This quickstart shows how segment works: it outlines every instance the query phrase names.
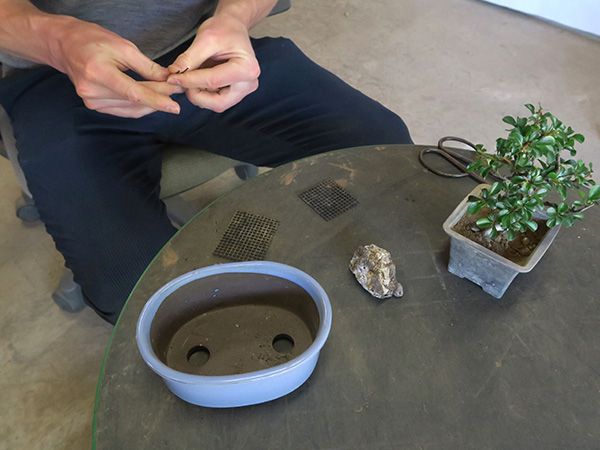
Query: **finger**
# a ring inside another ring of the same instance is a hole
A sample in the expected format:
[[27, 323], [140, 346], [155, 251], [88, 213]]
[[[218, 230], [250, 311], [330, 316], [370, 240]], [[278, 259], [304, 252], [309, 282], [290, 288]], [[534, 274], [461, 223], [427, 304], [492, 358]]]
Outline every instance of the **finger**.
[[147, 106], [134, 105], [136, 106], [114, 107], [110, 107], [99, 109], [98, 112], [126, 118], [139, 118], [157, 111]]
[[256, 81], [240, 83], [223, 89], [218, 92], [210, 92], [199, 90], [190, 90], [186, 91], [186, 95], [190, 102], [202, 108], [208, 109], [218, 113], [223, 112], [240, 102], [243, 98], [257, 89], [259, 81], [255, 80]]
[[167, 95], [159, 93], [140, 82], [137, 82], [122, 72], [115, 68], [114, 70], [107, 71], [106, 76], [100, 79], [106, 80], [103, 84], [111, 89], [121, 97], [130, 101], [136, 103], [149, 107], [155, 110], [178, 114], [180, 110], [179, 105]]
[[86, 108], [98, 111], [103, 110], [109, 108], [149, 108], [147, 107], [127, 100], [119, 99], [96, 99], [94, 100], [84, 101]]
[[196, 39], [187, 50], [179, 55], [173, 63], [167, 68], [170, 73], [173, 74], [181, 73], [198, 67], [212, 56], [213, 56], [216, 51], [210, 44], [210, 43], [205, 40], [202, 45], [198, 45]]
[[125, 51], [123, 56], [125, 65], [146, 79], [154, 81], [165, 81], [170, 72], [165, 68], [156, 63], [146, 56], [134, 45], [128, 48], [130, 50]]
[[116, 107], [136, 107], [140, 105], [123, 99], [91, 99], [84, 102], [86, 107], [90, 109], [98, 111], [102, 109]]
[[[137, 82], [152, 89], [160, 94], [170, 96], [183, 93], [185, 89], [181, 87], [164, 82]], [[119, 100], [128, 101], [113, 90], [101, 85], [96, 85], [93, 95], [86, 97], [86, 100]]]
[[[86, 105], [88, 108], [96, 110], [100, 112], [105, 112], [106, 110], [123, 112], [128, 110], [128, 115], [122, 117], [141, 117], [141, 113], [147, 114], [150, 109], [153, 113], [154, 109], [146, 107], [142, 107], [138, 104], [122, 98], [102, 98], [100, 99], [94, 99], [86, 101]], [[160, 93], [167, 95], [171, 95], [184, 92], [184, 90], [177, 86], [170, 85], [164, 82], [142, 82], [140, 83]], [[116, 97], [117, 94], [111, 92], [112, 95]]]
[[171, 84], [164, 81], [158, 82], [148, 81], [146, 82], [139, 82], [144, 86], [148, 87], [158, 93], [163, 95], [170, 96], [183, 93], [185, 90], [183, 87]]
[[170, 75], [166, 82], [182, 86], [186, 88], [197, 88], [213, 90], [240, 82], [251, 81], [257, 79], [260, 74], [260, 69], [257, 62], [247, 62], [236, 58], [211, 68], [192, 70], [182, 74]]

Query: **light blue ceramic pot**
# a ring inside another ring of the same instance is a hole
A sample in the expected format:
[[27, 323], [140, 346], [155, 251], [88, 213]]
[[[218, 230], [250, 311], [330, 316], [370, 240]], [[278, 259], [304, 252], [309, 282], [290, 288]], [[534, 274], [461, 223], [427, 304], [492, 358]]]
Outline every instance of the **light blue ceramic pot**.
[[[141, 313], [137, 324], [136, 335], [137, 344], [141, 355], [148, 366], [161, 377], [172, 392], [182, 399], [193, 404], [208, 407], [237, 407], [266, 402], [284, 396], [297, 388], [305, 382], [314, 370], [321, 350], [328, 336], [331, 327], [332, 315], [331, 306], [327, 295], [320, 285], [310, 276], [295, 268], [279, 263], [258, 261], [252, 262], [222, 264], [201, 268], [178, 277], [159, 289], [147, 302]], [[151, 342], [151, 330], [154, 316], [165, 299], [178, 289], [195, 280], [220, 274], [251, 274], [268, 275], [281, 278], [294, 283], [303, 289], [313, 300], [319, 315], [319, 322], [315, 338], [311, 345], [297, 357], [279, 365], [264, 370], [232, 375], [207, 376], [184, 373], [170, 368], [157, 357]]]

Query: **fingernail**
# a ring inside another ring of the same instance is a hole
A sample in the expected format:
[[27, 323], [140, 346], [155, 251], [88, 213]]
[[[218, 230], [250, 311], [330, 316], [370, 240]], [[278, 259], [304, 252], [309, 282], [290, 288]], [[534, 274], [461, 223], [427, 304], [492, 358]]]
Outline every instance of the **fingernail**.
[[179, 114], [180, 112], [180, 110], [179, 105], [173, 105], [168, 107], [168, 111], [175, 114]]
[[177, 85], [181, 85], [181, 81], [178, 79], [173, 77], [169, 77], [167, 80], [168, 83]]

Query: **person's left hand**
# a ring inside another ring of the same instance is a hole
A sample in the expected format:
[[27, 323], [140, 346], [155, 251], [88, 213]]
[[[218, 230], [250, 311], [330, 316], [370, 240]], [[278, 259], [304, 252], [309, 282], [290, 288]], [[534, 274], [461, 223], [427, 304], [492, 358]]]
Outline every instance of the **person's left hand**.
[[191, 46], [174, 61], [168, 68], [171, 74], [168, 78], [168, 83], [176, 84], [186, 89], [186, 95], [190, 102], [200, 107], [220, 113], [239, 103], [243, 98], [258, 89], [260, 69], [251, 44], [246, 25], [234, 17], [227, 15], [219, 15], [206, 20], [200, 27]]

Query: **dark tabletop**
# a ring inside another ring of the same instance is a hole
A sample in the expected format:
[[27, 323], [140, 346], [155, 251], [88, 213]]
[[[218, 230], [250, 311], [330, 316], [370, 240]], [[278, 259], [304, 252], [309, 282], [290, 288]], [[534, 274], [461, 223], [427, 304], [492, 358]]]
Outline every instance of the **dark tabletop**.
[[[441, 224], [476, 183], [470, 179], [454, 180], [437, 177], [424, 170], [417, 161], [418, 146], [383, 146], [336, 151], [283, 166], [242, 185], [201, 212], [167, 244], [140, 279], [116, 327], [100, 377], [94, 420], [94, 444], [101, 449], [418, 449], [447, 449], [600, 448], [600, 208], [589, 210], [585, 221], [560, 232], [553, 246], [531, 273], [518, 276], [500, 302], [487, 295], [478, 287], [446, 272], [448, 241]], [[237, 210], [273, 218], [281, 222], [265, 259], [294, 265], [317, 279], [329, 294], [333, 310], [332, 330], [313, 375], [301, 388], [284, 398], [257, 406], [234, 409], [207, 409], [187, 404], [170, 393], [161, 380], [143, 363], [135, 344], [135, 323], [145, 301], [160, 286], [184, 272], [225, 260], [211, 255]], [[358, 245], [374, 243], [391, 251], [406, 293], [403, 298], [378, 301], [362, 290], [346, 267]], [[329, 222], [322, 219], [296, 195], [329, 176], [360, 201], [357, 206]]]

